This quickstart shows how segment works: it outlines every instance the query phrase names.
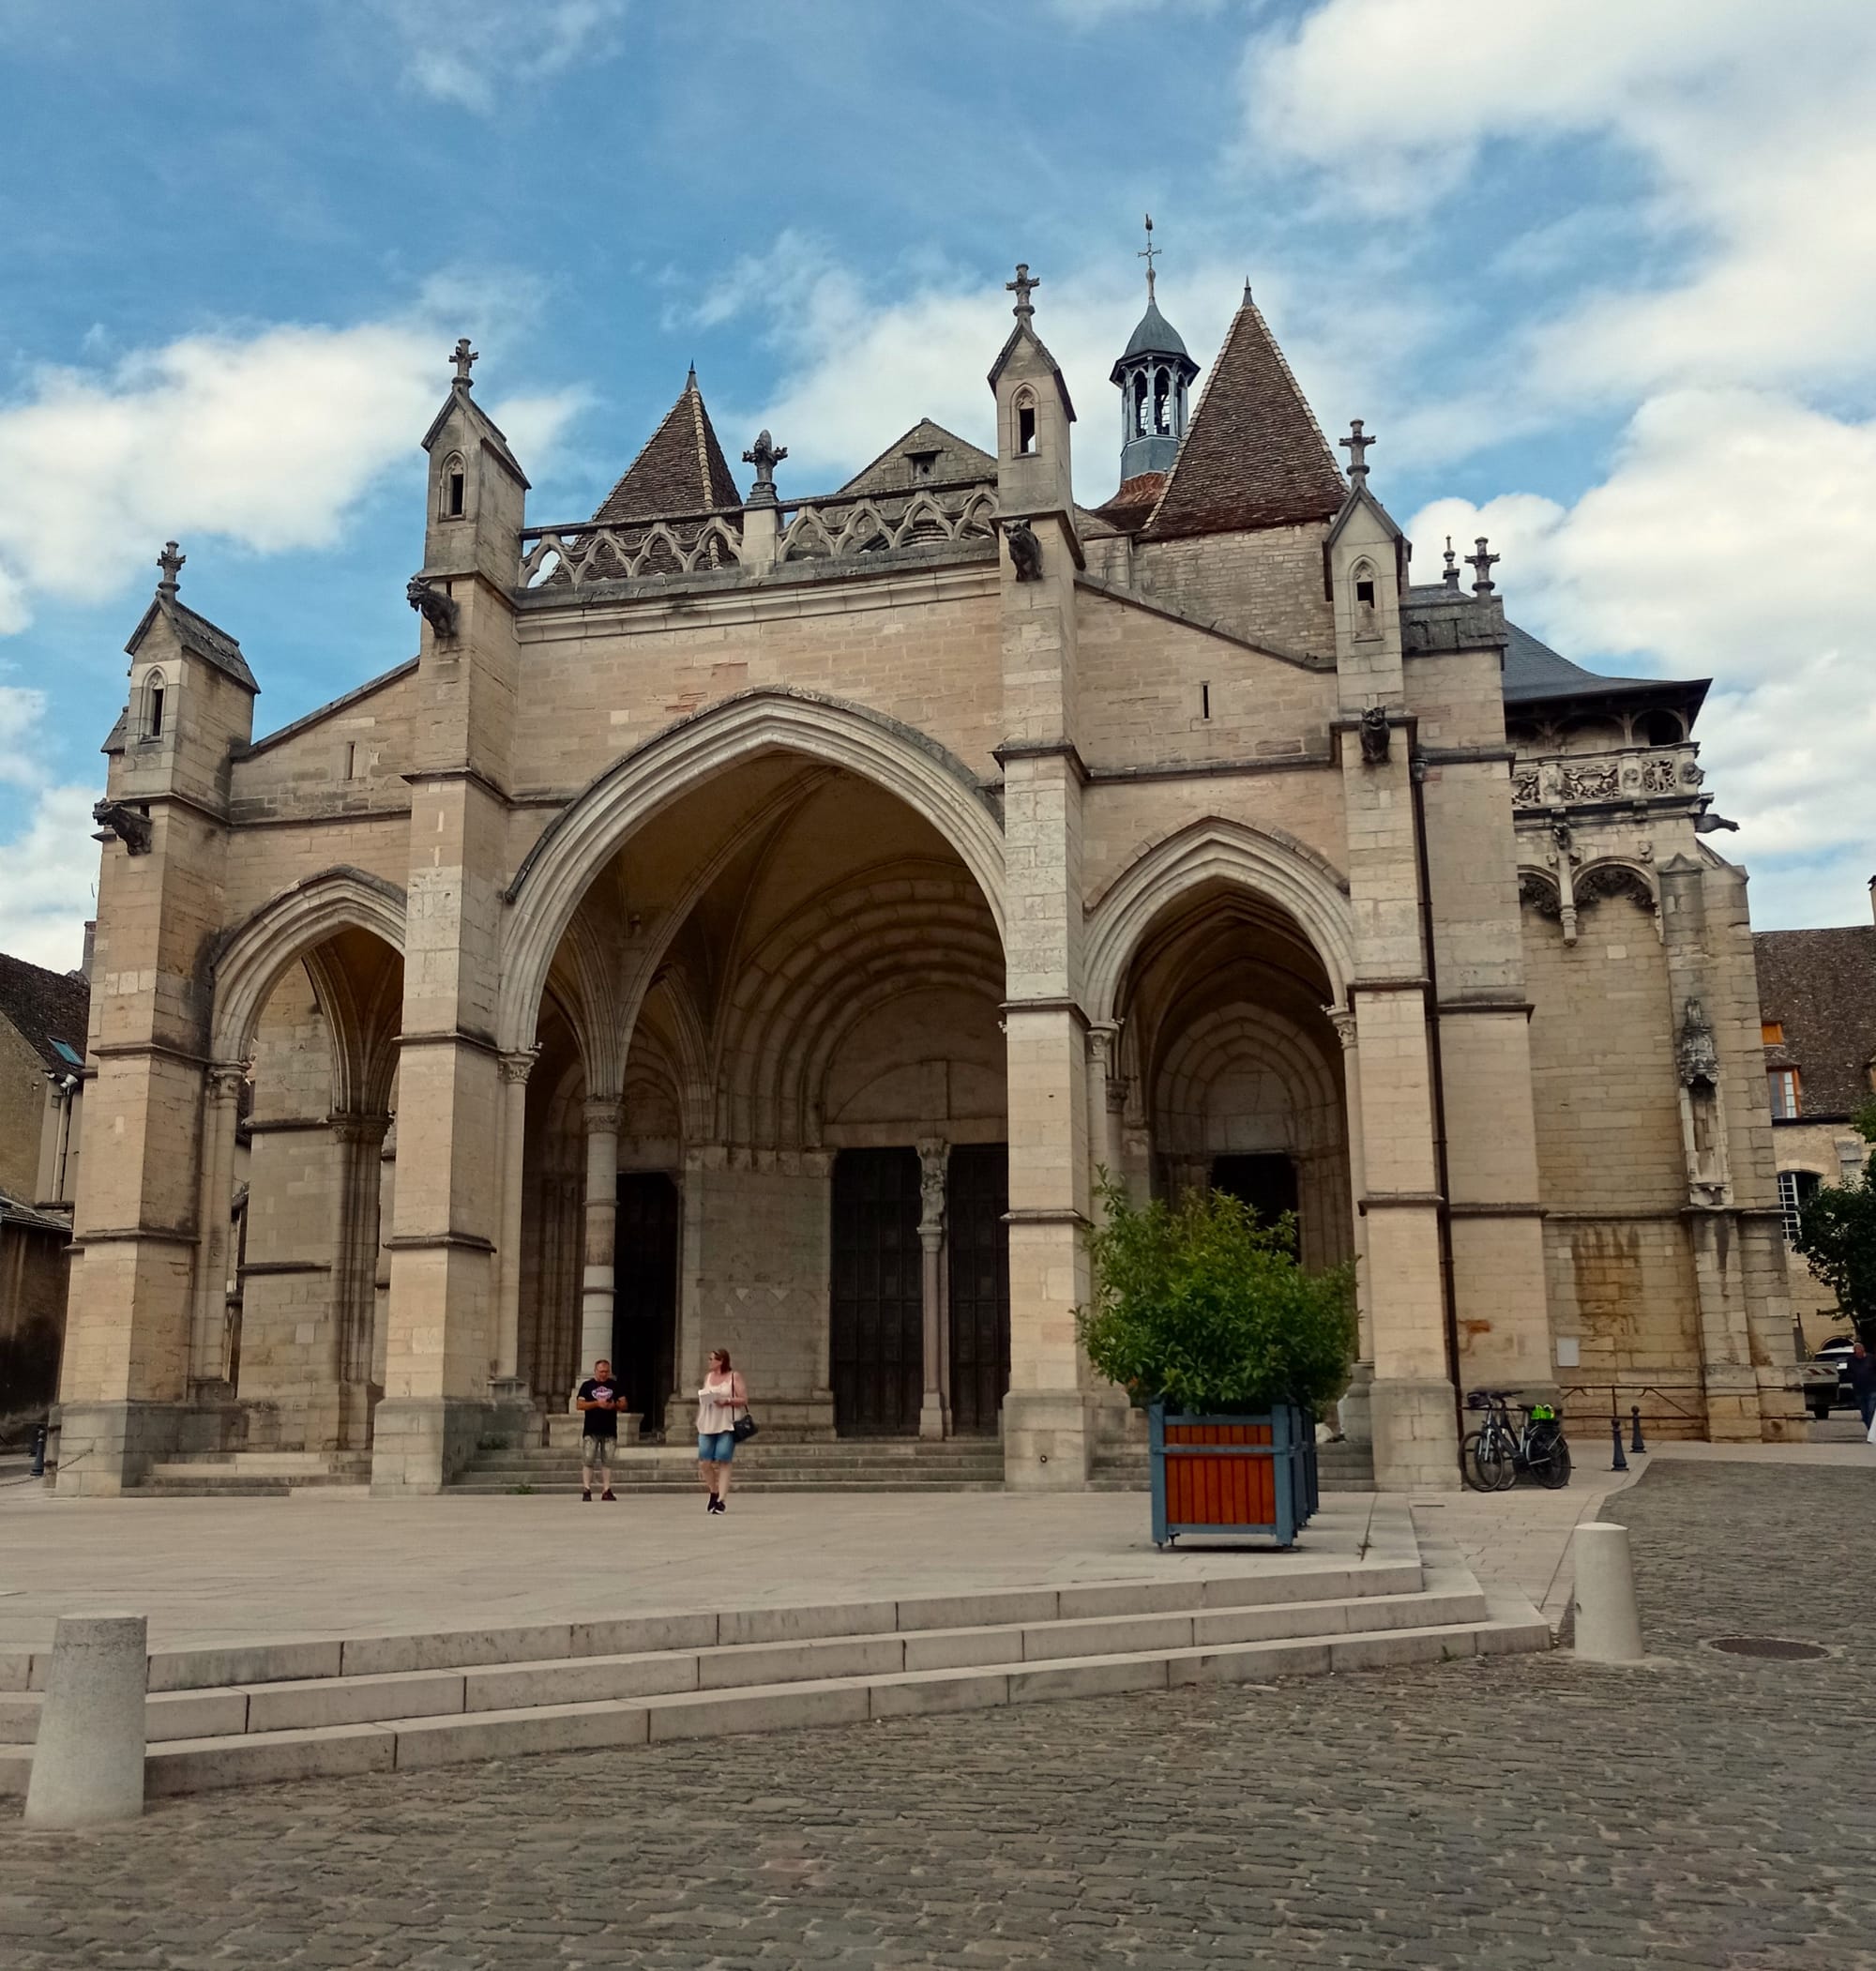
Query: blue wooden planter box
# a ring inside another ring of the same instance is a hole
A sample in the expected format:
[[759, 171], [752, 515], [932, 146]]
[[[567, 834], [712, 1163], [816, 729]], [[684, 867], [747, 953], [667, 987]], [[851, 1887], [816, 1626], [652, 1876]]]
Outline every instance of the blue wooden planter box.
[[1307, 1411], [1291, 1404], [1255, 1415], [1187, 1415], [1155, 1402], [1148, 1407], [1153, 1539], [1163, 1549], [1182, 1535], [1260, 1535], [1287, 1549], [1316, 1510], [1319, 1497], [1314, 1420]]

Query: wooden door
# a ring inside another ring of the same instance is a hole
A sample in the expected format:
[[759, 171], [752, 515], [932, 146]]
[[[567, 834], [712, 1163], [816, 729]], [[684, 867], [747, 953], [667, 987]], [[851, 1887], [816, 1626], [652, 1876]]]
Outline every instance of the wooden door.
[[1010, 1328], [1007, 1212], [1009, 1204], [1006, 1145], [955, 1145], [948, 1159], [946, 1208], [950, 1342], [950, 1396], [952, 1430], [958, 1434], [994, 1434], [1009, 1379]]
[[838, 1434], [888, 1436], [916, 1434], [923, 1383], [922, 1251], [917, 1229], [921, 1213], [919, 1160], [913, 1148], [840, 1150], [832, 1174], [830, 1375]]
[[613, 1354], [613, 1372], [626, 1395], [628, 1409], [643, 1417], [647, 1434], [661, 1431], [674, 1371], [679, 1266], [679, 1196], [674, 1180], [665, 1173], [631, 1173], [619, 1175], [615, 1243], [615, 1291]]

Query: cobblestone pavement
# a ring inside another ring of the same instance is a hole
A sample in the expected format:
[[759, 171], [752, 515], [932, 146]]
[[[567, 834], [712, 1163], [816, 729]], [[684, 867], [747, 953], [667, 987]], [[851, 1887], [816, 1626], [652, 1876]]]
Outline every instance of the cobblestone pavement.
[[[1090, 1701], [873, 1726], [247, 1791], [158, 1805], [134, 1830], [74, 1838], [0, 1828], [0, 1960], [15, 1971], [207, 1966], [668, 1967], [948, 1965], [1714, 1966], [1732, 1971], [1868, 1971], [1876, 1965], [1876, 1757], [1872, 1752], [1876, 1472], [1661, 1463], [1612, 1505], [1633, 1531], [1653, 1665], [1598, 1672], [1557, 1655], [1110, 1702]], [[1703, 1637], [1742, 1630], [1816, 1639], [1840, 1653], [1808, 1665], [1740, 1660], [1703, 1648]]]

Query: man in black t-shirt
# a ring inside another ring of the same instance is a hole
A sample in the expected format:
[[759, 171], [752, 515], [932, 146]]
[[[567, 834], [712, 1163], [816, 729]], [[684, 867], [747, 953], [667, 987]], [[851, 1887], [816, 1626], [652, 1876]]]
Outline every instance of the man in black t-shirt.
[[616, 1497], [612, 1487], [612, 1470], [616, 1459], [617, 1414], [626, 1400], [614, 1382], [610, 1362], [601, 1357], [595, 1362], [593, 1375], [581, 1384], [575, 1402], [584, 1420], [582, 1451], [583, 1502], [592, 1501], [595, 1471], [598, 1471], [602, 1484], [601, 1500], [612, 1501]]

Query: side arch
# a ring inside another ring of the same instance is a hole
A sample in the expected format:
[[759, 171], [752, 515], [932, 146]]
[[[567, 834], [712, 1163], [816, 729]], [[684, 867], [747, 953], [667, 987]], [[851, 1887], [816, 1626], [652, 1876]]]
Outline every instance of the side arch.
[[209, 963], [213, 994], [209, 1054], [215, 1061], [233, 1062], [243, 1058], [263, 1006], [286, 968], [325, 939], [343, 930], [359, 929], [376, 935], [402, 959], [405, 948], [406, 909], [404, 890], [386, 880], [350, 866], [339, 866], [305, 879], [269, 899], [222, 937]]
[[960, 856], [987, 902], [1001, 939], [1004, 930], [1004, 843], [1001, 826], [983, 791], [961, 761], [915, 731], [861, 706], [808, 692], [764, 690], [738, 695], [668, 727], [599, 775], [546, 829], [509, 886], [502, 940], [502, 998], [496, 1032], [503, 1048], [526, 1047], [552, 957], [593, 876], [646, 819], [713, 774], [760, 754], [785, 751], [846, 770], [900, 798], [932, 826]]
[[1146, 849], [1109, 887], [1089, 914], [1085, 976], [1086, 1011], [1097, 1022], [1112, 1019], [1129, 961], [1151, 922], [1172, 901], [1203, 884], [1222, 880], [1257, 893], [1284, 908], [1302, 929], [1324, 966], [1337, 1003], [1344, 1003], [1355, 970], [1354, 919], [1345, 881], [1326, 859], [1291, 836], [1217, 817], [1208, 816]]

